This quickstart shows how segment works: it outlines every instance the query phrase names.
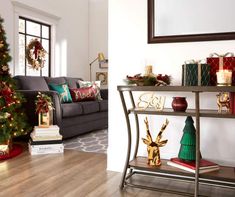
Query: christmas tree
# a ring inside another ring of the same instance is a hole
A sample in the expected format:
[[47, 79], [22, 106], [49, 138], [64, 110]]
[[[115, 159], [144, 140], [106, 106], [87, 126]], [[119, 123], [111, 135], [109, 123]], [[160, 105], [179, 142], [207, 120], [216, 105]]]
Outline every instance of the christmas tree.
[[6, 37], [5, 32], [3, 28], [3, 20], [0, 16], [0, 144], [12, 139], [14, 137], [23, 135], [27, 133], [29, 129], [28, 125], [26, 121], [26, 116], [21, 109], [22, 103], [24, 100], [21, 94], [15, 91], [15, 81], [11, 76], [9, 72], [9, 67], [8, 63], [12, 60], [9, 54], [9, 46], [6, 42]]
[[186, 117], [185, 126], [183, 130], [184, 133], [181, 139], [180, 143], [181, 145], [180, 150], [178, 156], [180, 159], [190, 161], [195, 161], [196, 159], [196, 130], [193, 123], [195, 123], [194, 122], [191, 116]]

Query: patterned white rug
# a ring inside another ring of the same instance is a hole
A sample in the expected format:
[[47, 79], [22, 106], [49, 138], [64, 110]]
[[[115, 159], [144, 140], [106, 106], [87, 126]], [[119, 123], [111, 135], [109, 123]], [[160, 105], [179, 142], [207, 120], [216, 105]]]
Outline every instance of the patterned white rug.
[[102, 130], [100, 130], [91, 132], [83, 135], [66, 140], [63, 141], [65, 149], [82, 151], [87, 152], [105, 153], [105, 154], [107, 153], [108, 139], [108, 130], [106, 129]]

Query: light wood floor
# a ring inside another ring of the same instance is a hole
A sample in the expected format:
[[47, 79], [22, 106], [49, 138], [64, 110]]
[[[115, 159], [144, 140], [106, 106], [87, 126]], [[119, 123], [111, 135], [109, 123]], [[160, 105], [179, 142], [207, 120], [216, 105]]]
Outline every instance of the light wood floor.
[[[12, 159], [5, 161], [0, 161], [0, 196], [9, 197], [36, 197], [40, 196], [57, 197], [107, 197], [111, 196], [118, 197], [131, 197], [135, 196], [140, 197], [154, 196], [169, 197], [178, 197], [178, 195], [157, 192], [132, 188], [128, 188], [123, 191], [118, 190], [121, 176], [121, 173], [106, 171], [106, 155], [104, 154], [87, 153], [70, 150], [65, 150], [65, 154], [31, 156], [26, 149], [22, 154]], [[226, 189], [206, 187], [203, 187], [203, 194], [215, 197], [223, 197], [227, 196], [231, 197], [235, 197], [235, 191]], [[180, 188], [184, 190], [193, 190], [193, 184], [184, 184], [172, 181], [164, 181], [160, 183], [163, 187], [174, 188]], [[156, 184], [153, 179], [149, 180], [146, 178], [140, 177], [138, 181], [142, 181], [148, 184]]]

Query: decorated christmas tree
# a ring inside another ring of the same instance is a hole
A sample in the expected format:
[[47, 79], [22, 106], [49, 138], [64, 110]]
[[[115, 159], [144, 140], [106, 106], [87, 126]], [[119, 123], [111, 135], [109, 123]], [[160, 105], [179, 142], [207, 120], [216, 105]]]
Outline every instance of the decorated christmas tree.
[[186, 119], [185, 124], [185, 128], [184, 126], [183, 132], [184, 132], [180, 142], [181, 145], [180, 150], [178, 156], [180, 159], [188, 161], [195, 161], [196, 159], [196, 130], [193, 123], [195, 123], [194, 122], [191, 116], [188, 116]]
[[11, 76], [9, 72], [9, 67], [8, 63], [12, 60], [9, 54], [9, 46], [6, 42], [6, 37], [5, 32], [3, 28], [3, 20], [0, 16], [0, 144], [3, 144], [10, 140], [14, 137], [23, 135], [27, 133], [29, 129], [28, 125], [26, 121], [26, 116], [21, 109], [22, 103], [24, 100], [21, 94], [15, 91], [15, 81]]

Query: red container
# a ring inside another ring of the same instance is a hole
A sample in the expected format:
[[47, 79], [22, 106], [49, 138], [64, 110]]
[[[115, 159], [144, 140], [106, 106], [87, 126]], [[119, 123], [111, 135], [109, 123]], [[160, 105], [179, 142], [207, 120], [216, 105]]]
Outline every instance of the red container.
[[186, 100], [186, 97], [173, 97], [172, 106], [172, 107], [174, 111], [185, 112], [185, 111], [187, 108], [188, 104]]

